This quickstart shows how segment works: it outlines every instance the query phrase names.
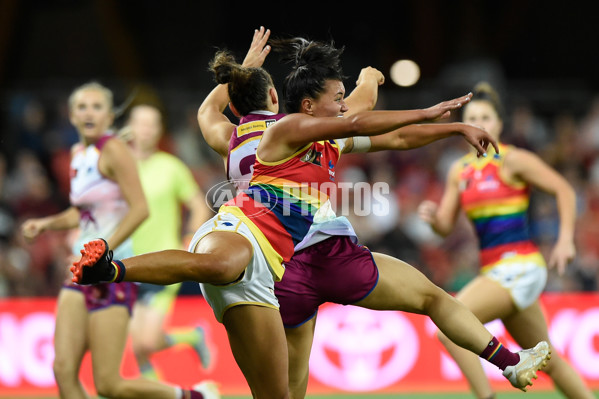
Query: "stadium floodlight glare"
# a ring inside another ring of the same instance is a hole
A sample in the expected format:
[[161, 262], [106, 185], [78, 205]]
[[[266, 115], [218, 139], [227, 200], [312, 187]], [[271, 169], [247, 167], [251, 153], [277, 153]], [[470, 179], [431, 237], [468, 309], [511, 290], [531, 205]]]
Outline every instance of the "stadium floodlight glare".
[[417, 63], [411, 60], [405, 59], [396, 61], [391, 67], [390, 70], [390, 75], [391, 79], [396, 85], [404, 87], [408, 87], [413, 85], [419, 81], [420, 75], [420, 69]]

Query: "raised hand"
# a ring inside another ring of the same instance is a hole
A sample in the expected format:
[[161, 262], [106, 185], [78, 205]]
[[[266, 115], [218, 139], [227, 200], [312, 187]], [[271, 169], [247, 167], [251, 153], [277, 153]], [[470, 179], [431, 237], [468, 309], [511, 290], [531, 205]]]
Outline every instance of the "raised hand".
[[31, 243], [36, 237], [44, 231], [45, 227], [44, 219], [29, 219], [24, 222], [21, 227], [21, 231], [23, 235], [27, 242]]
[[254, 31], [254, 35], [249, 49], [247, 54], [242, 63], [242, 67], [261, 67], [263, 64], [267, 55], [270, 53], [271, 47], [266, 44], [269, 38], [271, 31], [261, 26], [260, 28]]
[[385, 82], [385, 77], [378, 69], [368, 66], [369, 67], [362, 68], [358, 78], [356, 82], [356, 87], [365, 81], [372, 79], [380, 86]]
[[576, 249], [574, 243], [571, 241], [558, 241], [554, 247], [550, 255], [548, 263], [548, 268], [556, 268], [560, 276], [564, 274], [567, 266], [576, 256]]
[[438, 207], [438, 205], [435, 201], [425, 200], [418, 206], [417, 210], [418, 216], [424, 221], [429, 224], [433, 225], [435, 221], [436, 214]]
[[491, 135], [481, 128], [474, 125], [463, 123], [461, 127], [462, 132], [464, 139], [470, 143], [477, 151], [477, 157], [486, 156], [487, 149], [490, 143], [494, 148], [496, 153], [499, 153], [499, 150], [497, 142]]
[[434, 106], [425, 109], [427, 119], [433, 121], [448, 118], [453, 110], [459, 109], [470, 101], [472, 97], [472, 93], [468, 93], [468, 94], [455, 99], [442, 102]]

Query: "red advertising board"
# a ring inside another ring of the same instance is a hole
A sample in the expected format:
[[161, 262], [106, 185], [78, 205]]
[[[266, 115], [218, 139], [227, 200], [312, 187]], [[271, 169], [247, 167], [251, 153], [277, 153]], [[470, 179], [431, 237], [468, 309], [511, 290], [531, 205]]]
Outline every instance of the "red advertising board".
[[[426, 391], [463, 391], [468, 389], [459, 370], [435, 337], [436, 328], [426, 317], [399, 312], [376, 312], [350, 306], [326, 305], [320, 309], [310, 365], [309, 393], [322, 393], [344, 391], [360, 392], [371, 391], [385, 392]], [[52, 372], [54, 315], [56, 301], [52, 299], [0, 299], [0, 397], [53, 396], [57, 392]], [[215, 319], [210, 308], [201, 297], [182, 297], [177, 300], [168, 328], [173, 329], [199, 324], [206, 328], [213, 355], [212, 367], [208, 370], [202, 369], [195, 353], [187, 347], [175, 347], [154, 356], [154, 363], [166, 381], [188, 387], [205, 378], [218, 381], [225, 395], [250, 394], [247, 386], [231, 355], [224, 329]], [[599, 389], [599, 294], [544, 294], [542, 300], [548, 319], [551, 339], [555, 349], [571, 363], [594, 389]], [[498, 390], [512, 389], [494, 366], [484, 363], [487, 374]], [[125, 376], [138, 376], [137, 365], [128, 345], [121, 370]], [[498, 321], [487, 325], [491, 332], [511, 348], [518, 348]], [[94, 391], [89, 354], [85, 359], [81, 372], [81, 379], [90, 392]], [[542, 373], [532, 390], [552, 389], [552, 384]]]

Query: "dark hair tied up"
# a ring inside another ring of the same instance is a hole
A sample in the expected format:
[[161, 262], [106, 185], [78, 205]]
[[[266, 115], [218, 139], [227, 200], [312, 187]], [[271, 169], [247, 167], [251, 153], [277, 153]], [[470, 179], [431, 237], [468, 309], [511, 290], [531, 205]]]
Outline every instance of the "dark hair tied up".
[[284, 81], [283, 93], [285, 109], [289, 112], [300, 112], [301, 102], [304, 98], [318, 98], [325, 90], [327, 80], [337, 80], [341, 81], [345, 80], [340, 63], [340, 58], [345, 48], [335, 48], [333, 41], [327, 43], [312, 41], [299, 37], [283, 39], [272, 39], [270, 43], [273, 50], [279, 54], [281, 61], [292, 64], [292, 70], [286, 77]]

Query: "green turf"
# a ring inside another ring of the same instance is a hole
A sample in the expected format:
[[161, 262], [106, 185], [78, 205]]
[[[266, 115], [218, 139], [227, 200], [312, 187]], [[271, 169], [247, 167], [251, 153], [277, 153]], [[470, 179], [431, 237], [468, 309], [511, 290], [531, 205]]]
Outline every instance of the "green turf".
[[[474, 396], [468, 393], [445, 393], [441, 392], [433, 394], [378, 394], [374, 393], [358, 394], [313, 395], [308, 395], [305, 399], [365, 399], [369, 398], [376, 399], [465, 399], [474, 399]], [[540, 391], [542, 392], [530, 392], [526, 393], [512, 392], [502, 392], [497, 394], [497, 399], [564, 399], [565, 397], [555, 392]], [[10, 397], [2, 396], [0, 392], [0, 399], [56, 399], [56, 397]], [[222, 399], [251, 399], [251, 396], [223, 396]], [[599, 398], [599, 391], [595, 391], [595, 397]]]
[[[362, 394], [347, 394], [325, 395], [308, 395], [305, 399], [365, 399], [369, 398], [378, 399], [439, 399], [474, 399], [473, 395], [469, 393], [445, 393], [442, 392], [433, 394], [378, 394], [374, 393]], [[544, 391], [540, 392], [533, 392], [523, 393], [517, 392], [503, 392], [497, 394], [497, 399], [516, 399], [520, 398], [525, 399], [564, 399], [564, 396], [556, 392], [551, 392]], [[251, 396], [224, 396], [223, 399], [251, 399]], [[599, 392], [595, 392], [595, 396], [599, 399]]]

